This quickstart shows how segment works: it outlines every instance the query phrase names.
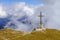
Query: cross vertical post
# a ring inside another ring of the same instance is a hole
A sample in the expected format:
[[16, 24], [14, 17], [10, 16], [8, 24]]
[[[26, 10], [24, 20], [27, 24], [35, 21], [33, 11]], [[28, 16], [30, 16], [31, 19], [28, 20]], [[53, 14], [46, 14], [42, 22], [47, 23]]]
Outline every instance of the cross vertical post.
[[38, 28], [42, 29], [43, 27], [42, 18], [43, 16], [41, 11], [40, 13], [40, 17], [39, 15], [40, 19], [40, 27]]

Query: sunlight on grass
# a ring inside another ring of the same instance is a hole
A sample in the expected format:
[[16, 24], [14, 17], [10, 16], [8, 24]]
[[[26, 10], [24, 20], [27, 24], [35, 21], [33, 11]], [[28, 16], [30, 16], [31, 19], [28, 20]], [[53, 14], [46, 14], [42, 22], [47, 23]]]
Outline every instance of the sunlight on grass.
[[29, 34], [27, 34], [23, 36], [23, 32], [19, 31], [17, 31], [10, 29], [3, 29], [5, 30], [0, 30], [0, 40], [60, 40], [60, 31], [53, 29], [47, 29], [43, 32], [37, 31], [35, 31]]

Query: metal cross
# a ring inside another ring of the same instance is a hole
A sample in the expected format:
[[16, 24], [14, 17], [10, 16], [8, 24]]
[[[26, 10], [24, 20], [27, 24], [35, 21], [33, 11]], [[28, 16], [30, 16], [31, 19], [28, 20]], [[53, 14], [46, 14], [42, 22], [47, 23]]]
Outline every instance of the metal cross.
[[39, 16], [40, 18], [40, 28], [39, 26], [40, 30], [43, 26], [42, 19], [43, 16], [41, 11]]

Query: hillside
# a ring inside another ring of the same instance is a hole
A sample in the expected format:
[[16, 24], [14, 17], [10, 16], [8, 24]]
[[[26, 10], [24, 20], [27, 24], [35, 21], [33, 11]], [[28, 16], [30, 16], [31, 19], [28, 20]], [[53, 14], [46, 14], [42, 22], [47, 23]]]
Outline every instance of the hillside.
[[2, 29], [4, 30], [0, 30], [0, 40], [10, 40], [14, 39], [14, 38], [19, 36], [20, 38], [22, 36], [23, 32], [17, 31], [10, 29]]
[[15, 31], [10, 29], [6, 29], [4, 30], [0, 30], [0, 40], [60, 40], [60, 31], [53, 29], [47, 29], [43, 32], [37, 31], [35, 31], [30, 34], [24, 35], [23, 37], [23, 32]]

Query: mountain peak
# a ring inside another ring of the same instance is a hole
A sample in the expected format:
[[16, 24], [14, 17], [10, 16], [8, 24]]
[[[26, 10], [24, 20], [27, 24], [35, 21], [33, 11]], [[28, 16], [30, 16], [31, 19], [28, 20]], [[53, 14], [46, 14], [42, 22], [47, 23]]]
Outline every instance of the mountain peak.
[[60, 40], [60, 31], [55, 29], [47, 29], [43, 31], [45, 32], [39, 31], [34, 31], [30, 33], [26, 32], [25, 33], [23, 32], [10, 29], [2, 29], [4, 30], [0, 30], [0, 40], [6, 40], [4, 39], [11, 40]]

